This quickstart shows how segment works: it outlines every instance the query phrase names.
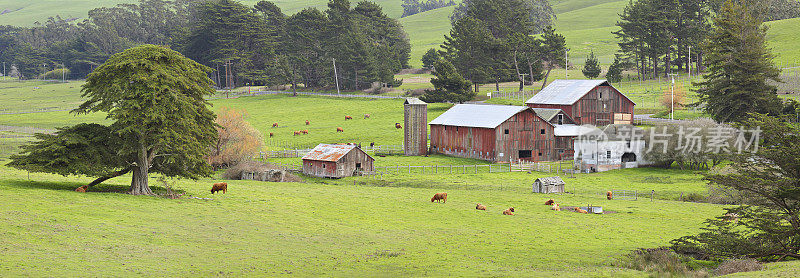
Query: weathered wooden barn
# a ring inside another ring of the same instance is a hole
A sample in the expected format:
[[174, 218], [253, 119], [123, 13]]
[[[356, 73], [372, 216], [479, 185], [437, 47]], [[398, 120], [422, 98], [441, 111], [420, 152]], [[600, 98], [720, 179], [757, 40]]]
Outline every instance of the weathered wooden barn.
[[615, 88], [607, 80], [555, 80], [544, 89], [525, 102], [530, 108], [547, 108], [560, 109], [578, 125], [589, 124], [597, 126], [603, 126], [611, 124], [632, 124], [635, 103]]
[[429, 123], [431, 135], [430, 144], [431, 152], [455, 156], [502, 162], [521, 160], [541, 161], [554, 159], [554, 125], [538, 116], [532, 109], [522, 106], [460, 104], [453, 107]]
[[354, 145], [320, 144], [302, 158], [303, 162], [303, 173], [307, 175], [328, 178], [341, 178], [351, 176], [359, 172], [374, 172], [374, 159], [361, 149]]

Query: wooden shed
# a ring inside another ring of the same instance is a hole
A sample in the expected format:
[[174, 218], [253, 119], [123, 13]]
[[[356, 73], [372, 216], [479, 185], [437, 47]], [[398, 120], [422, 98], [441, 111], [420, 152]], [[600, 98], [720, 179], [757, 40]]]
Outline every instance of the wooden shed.
[[554, 125], [538, 116], [531, 108], [520, 106], [465, 104], [460, 104], [453, 107], [429, 123], [431, 131], [431, 152], [454, 156], [502, 162], [508, 162], [520, 160], [540, 161], [554, 159]]
[[635, 103], [605, 80], [555, 80], [544, 89], [525, 102], [531, 108], [545, 108], [560, 109], [578, 125], [589, 124], [597, 126], [603, 126], [611, 124], [632, 124]]
[[320, 144], [302, 158], [303, 162], [303, 173], [307, 175], [328, 178], [340, 178], [352, 176], [360, 172], [374, 172], [374, 159], [361, 149], [354, 145]]
[[565, 182], [558, 176], [553, 177], [549, 177], [539, 178], [534, 181], [533, 186], [533, 193], [565, 193]]

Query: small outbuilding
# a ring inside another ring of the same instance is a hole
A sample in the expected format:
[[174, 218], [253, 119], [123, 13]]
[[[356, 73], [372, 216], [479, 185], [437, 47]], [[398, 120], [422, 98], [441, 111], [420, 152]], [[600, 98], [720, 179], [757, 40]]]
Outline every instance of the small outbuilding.
[[534, 181], [533, 186], [533, 193], [543, 193], [547, 194], [550, 193], [565, 193], [565, 183], [560, 177], [556, 176], [554, 177], [549, 177], [539, 178]]
[[302, 158], [303, 162], [303, 173], [307, 175], [328, 178], [340, 178], [352, 176], [361, 172], [374, 172], [374, 159], [361, 149], [354, 145], [320, 144]]

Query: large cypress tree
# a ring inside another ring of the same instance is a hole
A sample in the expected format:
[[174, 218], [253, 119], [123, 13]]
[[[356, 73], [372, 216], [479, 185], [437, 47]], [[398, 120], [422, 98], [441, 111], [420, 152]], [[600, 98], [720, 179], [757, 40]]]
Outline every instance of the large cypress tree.
[[708, 70], [704, 77], [704, 81], [697, 83], [699, 97], [698, 104], [717, 121], [740, 121], [746, 119], [748, 113], [755, 113], [777, 114], [781, 108], [781, 103], [775, 86], [769, 84], [768, 80], [777, 81], [780, 71], [772, 62], [773, 56], [767, 47], [765, 38], [767, 30], [758, 16], [753, 15], [743, 3], [728, 0], [723, 6], [714, 19], [715, 26], [705, 46], [706, 57], [704, 63]]

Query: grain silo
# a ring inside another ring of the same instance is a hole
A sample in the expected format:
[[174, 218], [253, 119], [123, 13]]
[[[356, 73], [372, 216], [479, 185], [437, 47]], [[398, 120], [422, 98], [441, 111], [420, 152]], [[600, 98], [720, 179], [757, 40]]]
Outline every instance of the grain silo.
[[427, 154], [427, 142], [428, 138], [427, 131], [427, 103], [416, 98], [408, 98], [404, 103], [404, 122], [405, 126], [404, 147], [404, 154], [410, 156], [417, 156]]

